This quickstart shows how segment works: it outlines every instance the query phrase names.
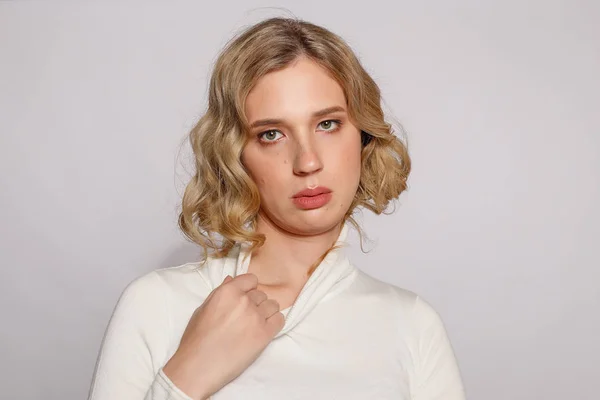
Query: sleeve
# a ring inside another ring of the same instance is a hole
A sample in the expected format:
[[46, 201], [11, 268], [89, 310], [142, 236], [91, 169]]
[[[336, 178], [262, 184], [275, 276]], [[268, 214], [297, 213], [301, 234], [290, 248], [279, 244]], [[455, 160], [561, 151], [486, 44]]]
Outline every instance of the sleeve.
[[413, 400], [465, 400], [465, 393], [457, 362], [443, 322], [437, 312], [425, 301], [417, 296], [414, 311], [417, 330], [416, 347], [414, 351], [414, 374], [411, 384], [411, 396]]
[[117, 399], [138, 400], [193, 400], [174, 385], [162, 371], [162, 365], [155, 365], [159, 362], [157, 354], [163, 354], [168, 338], [169, 319], [166, 306], [164, 284], [155, 271], [132, 281], [125, 289], [119, 299], [108, 324], [96, 363], [88, 400], [113, 400]]

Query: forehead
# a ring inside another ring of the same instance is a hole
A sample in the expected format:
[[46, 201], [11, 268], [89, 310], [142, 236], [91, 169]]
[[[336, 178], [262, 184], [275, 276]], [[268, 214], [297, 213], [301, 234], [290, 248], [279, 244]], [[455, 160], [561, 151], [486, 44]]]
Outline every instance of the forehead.
[[245, 113], [249, 122], [263, 118], [296, 118], [305, 117], [317, 110], [333, 106], [346, 106], [346, 101], [342, 87], [330, 76], [326, 70], [315, 62], [305, 58], [300, 58], [296, 62], [281, 70], [272, 72], [260, 78], [247, 97], [245, 105]]

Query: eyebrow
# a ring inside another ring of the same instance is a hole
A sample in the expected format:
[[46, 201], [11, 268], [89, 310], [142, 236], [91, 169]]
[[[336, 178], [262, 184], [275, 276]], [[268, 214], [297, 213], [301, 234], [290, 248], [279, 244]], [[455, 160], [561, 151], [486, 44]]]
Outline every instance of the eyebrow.
[[[317, 118], [336, 112], [346, 112], [345, 108], [338, 106], [333, 106], [314, 112], [311, 117]], [[261, 126], [274, 125], [283, 123], [283, 120], [279, 119], [275, 119], [269, 118], [271, 119], [264, 119], [258, 120], [254, 122], [250, 125], [250, 128], [255, 128]]]

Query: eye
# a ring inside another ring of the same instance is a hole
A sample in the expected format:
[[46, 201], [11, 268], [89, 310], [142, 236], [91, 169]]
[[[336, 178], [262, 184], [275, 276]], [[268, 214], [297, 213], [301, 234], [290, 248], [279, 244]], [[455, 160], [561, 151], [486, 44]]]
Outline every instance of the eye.
[[278, 140], [279, 136], [277, 135], [282, 135], [280, 131], [274, 130], [271, 130], [260, 133], [258, 136], [260, 140], [264, 142], [274, 142]]
[[322, 127], [323, 127], [325, 131], [329, 132], [333, 132], [339, 129], [341, 125], [341, 121], [339, 120], [325, 120], [327, 121], [323, 121], [318, 125]]

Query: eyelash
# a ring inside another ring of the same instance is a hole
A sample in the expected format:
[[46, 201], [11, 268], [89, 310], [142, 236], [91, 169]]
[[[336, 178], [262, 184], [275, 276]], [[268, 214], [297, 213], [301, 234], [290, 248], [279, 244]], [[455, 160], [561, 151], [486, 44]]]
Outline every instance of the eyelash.
[[[258, 141], [263, 145], [271, 145], [276, 143], [280, 140], [279, 139], [275, 140], [267, 141], [269, 140], [263, 140], [262, 137], [267, 133], [276, 131], [279, 132], [278, 130], [274, 129], [269, 129], [271, 130], [264, 131], [258, 134], [257, 135]], [[325, 131], [327, 133], [332, 133], [337, 131], [341, 128], [342, 124], [342, 120], [332, 119], [328, 119], [330, 120], [325, 120], [320, 122], [319, 125], [320, 125], [325, 122], [332, 122], [336, 124], [336, 127], [333, 129]]]

